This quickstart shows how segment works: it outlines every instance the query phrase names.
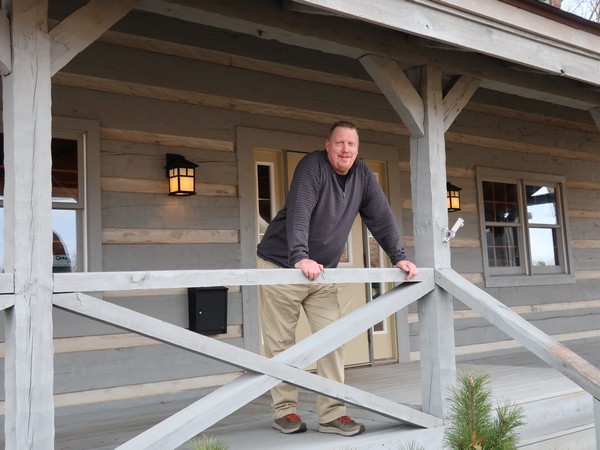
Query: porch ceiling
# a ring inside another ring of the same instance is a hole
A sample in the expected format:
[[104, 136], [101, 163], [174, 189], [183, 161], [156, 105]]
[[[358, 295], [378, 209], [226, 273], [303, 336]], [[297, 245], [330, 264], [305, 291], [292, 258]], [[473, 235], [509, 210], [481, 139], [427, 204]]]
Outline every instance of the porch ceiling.
[[373, 54], [396, 59], [407, 69], [423, 65], [438, 65], [449, 75], [468, 75], [482, 80], [481, 87], [579, 109], [588, 110], [600, 106], [600, 51], [590, 49], [600, 49], [600, 35], [568, 25], [497, 0], [378, 0], [377, 5], [359, 0], [257, 0], [250, 2], [227, 0], [216, 2], [205, 0], [140, 0], [137, 9], [292, 45], [357, 59], [366, 54]]

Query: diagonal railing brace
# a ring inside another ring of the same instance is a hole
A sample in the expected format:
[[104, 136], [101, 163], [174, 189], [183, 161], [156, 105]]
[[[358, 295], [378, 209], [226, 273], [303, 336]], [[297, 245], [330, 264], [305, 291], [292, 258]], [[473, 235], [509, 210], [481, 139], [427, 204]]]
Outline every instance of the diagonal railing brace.
[[[309, 390], [336, 397], [345, 401], [396, 419], [422, 426], [434, 426], [442, 424], [440, 420], [415, 410], [363, 392], [354, 388], [315, 376], [302, 370], [282, 364], [275, 358], [270, 360], [255, 354], [161, 321], [83, 294], [58, 294], [54, 297], [56, 306], [142, 334], [249, 370], [270, 375], [247, 377], [245, 381], [237, 380], [228, 390], [233, 391], [238, 384], [251, 383], [252, 389], [244, 386], [243, 391], [251, 391], [254, 399], [282, 380]], [[306, 339], [283, 354], [278, 355], [279, 359], [293, 362], [297, 367], [307, 365], [365, 330], [433, 289], [433, 280], [429, 276], [429, 281], [414, 284], [407, 288], [401, 288], [403, 299], [398, 298], [398, 291], [383, 296]], [[198, 430], [196, 423], [192, 432], [183, 442], [197, 434]], [[147, 448], [134, 442], [133, 447], [122, 448]], [[235, 395], [227, 401], [238, 401], [239, 396]], [[237, 409], [253, 399], [249, 399], [233, 409]], [[162, 448], [168, 448], [167, 443], [161, 442]], [[182, 439], [180, 426], [177, 435]], [[209, 408], [212, 417], [215, 409]], [[331, 337], [324, 340], [325, 333]]]

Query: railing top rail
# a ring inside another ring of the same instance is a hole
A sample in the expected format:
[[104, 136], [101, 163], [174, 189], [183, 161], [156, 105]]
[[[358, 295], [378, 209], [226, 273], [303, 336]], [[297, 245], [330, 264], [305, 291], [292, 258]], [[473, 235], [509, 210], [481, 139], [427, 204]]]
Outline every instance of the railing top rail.
[[[235, 269], [201, 270], [145, 271], [112, 272], [64, 273], [54, 274], [54, 293], [71, 292], [93, 292], [164, 289], [195, 287], [267, 285], [274, 284], [340, 283], [366, 283], [391, 282], [400, 283], [405, 282], [405, 272], [396, 268], [371, 268], [365, 269], [341, 268], [336, 269], [326, 269], [318, 279], [312, 282], [308, 281], [299, 269]], [[433, 277], [433, 269], [419, 269], [419, 274], [410, 282], [418, 282]]]
[[14, 274], [12, 273], [0, 273], [0, 294], [10, 294], [14, 293]]

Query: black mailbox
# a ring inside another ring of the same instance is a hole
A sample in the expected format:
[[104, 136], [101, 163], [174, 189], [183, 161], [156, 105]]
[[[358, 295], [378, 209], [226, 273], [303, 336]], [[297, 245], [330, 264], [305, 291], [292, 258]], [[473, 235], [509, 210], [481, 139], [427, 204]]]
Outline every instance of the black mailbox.
[[222, 334], [227, 332], [227, 294], [228, 288], [222, 286], [220, 287], [192, 288], [188, 288], [189, 329], [195, 332], [208, 335], [217, 334]]

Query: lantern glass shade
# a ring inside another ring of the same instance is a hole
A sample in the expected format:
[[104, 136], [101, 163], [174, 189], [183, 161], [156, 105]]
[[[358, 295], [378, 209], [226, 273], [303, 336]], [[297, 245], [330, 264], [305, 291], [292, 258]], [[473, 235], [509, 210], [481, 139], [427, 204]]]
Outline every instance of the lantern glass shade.
[[460, 192], [462, 188], [453, 185], [449, 182], [447, 182], [447, 212], [452, 212], [461, 211], [460, 196]]
[[166, 167], [167, 171], [167, 177], [169, 181], [169, 195], [186, 196], [196, 194], [195, 189], [195, 169], [198, 165], [186, 160], [182, 155], [167, 154], [167, 163]]

